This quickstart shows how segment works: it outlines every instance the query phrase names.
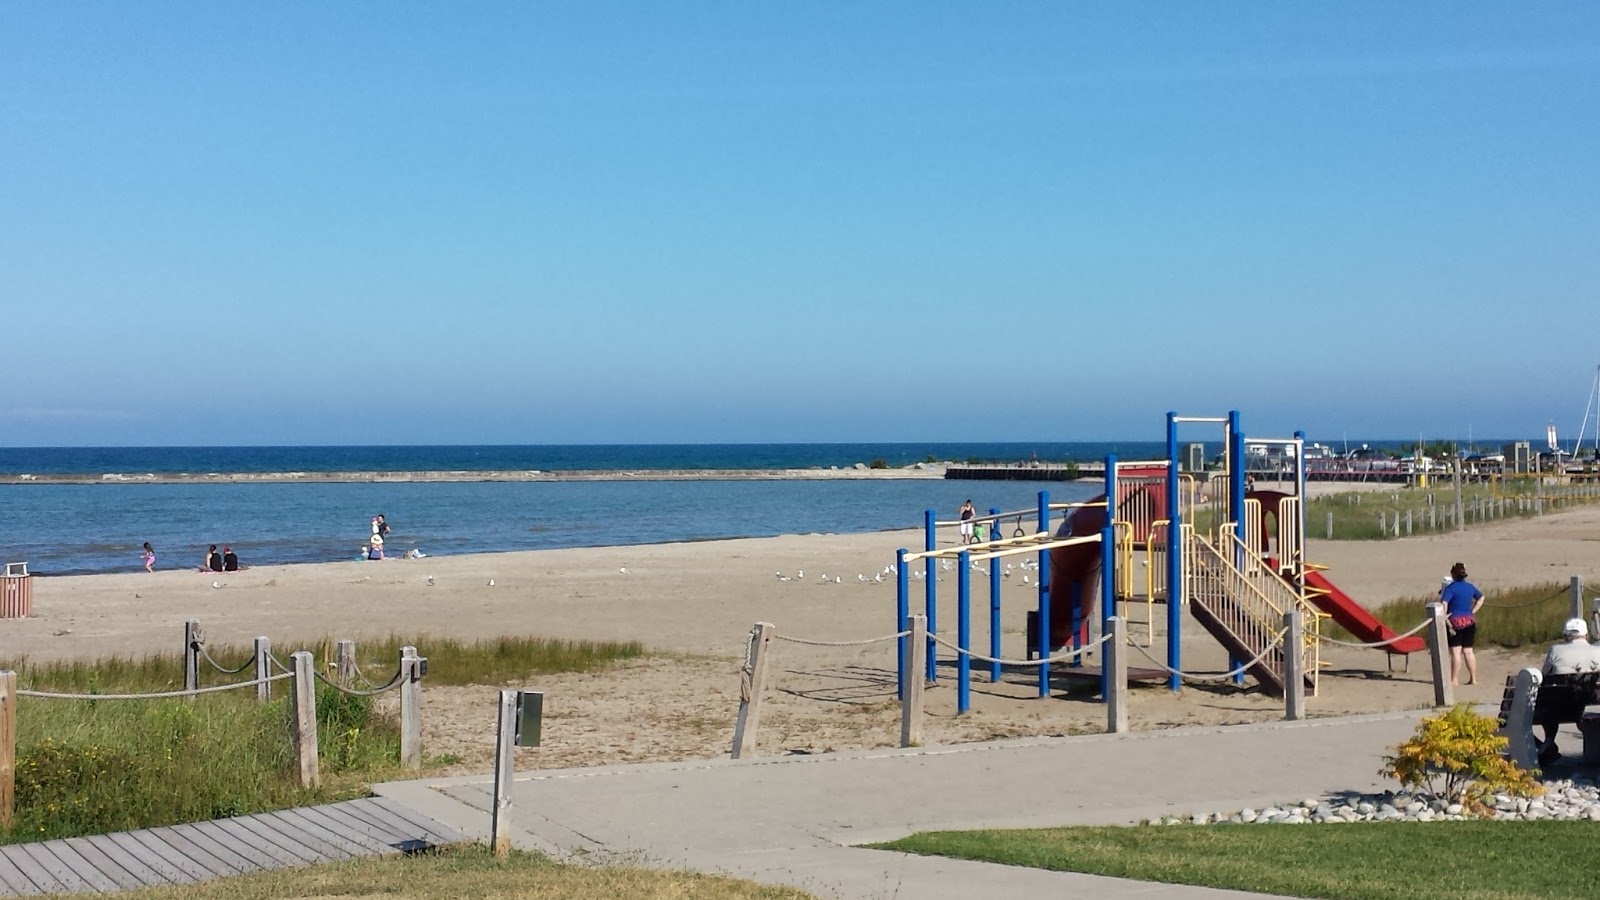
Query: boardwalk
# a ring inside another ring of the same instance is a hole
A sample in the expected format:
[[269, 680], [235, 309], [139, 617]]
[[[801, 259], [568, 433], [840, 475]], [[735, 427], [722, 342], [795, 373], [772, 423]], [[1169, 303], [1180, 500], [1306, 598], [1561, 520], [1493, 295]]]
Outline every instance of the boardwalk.
[[169, 884], [183, 884], [265, 870], [369, 856], [414, 852], [466, 840], [464, 835], [389, 799], [373, 798], [248, 816], [104, 835], [0, 846], [0, 896], [27, 896], [50, 893], [95, 893]]

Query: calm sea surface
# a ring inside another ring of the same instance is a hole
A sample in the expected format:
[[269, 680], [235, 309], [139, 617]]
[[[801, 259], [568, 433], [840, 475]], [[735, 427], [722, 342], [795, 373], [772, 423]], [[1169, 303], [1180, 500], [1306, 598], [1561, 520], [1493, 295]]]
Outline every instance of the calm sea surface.
[[[152, 484], [126, 483], [0, 485], [0, 562], [27, 561], [31, 571], [52, 575], [138, 571], [141, 543], [149, 540], [157, 549], [159, 569], [194, 567], [208, 543], [233, 545], [245, 565], [354, 560], [374, 514], [383, 513], [391, 524], [390, 553], [419, 548], [430, 555], [665, 542], [820, 532], [848, 533], [920, 526], [925, 508], [951, 519], [968, 496], [983, 511], [1033, 509], [1041, 487], [1055, 500], [1083, 500], [1097, 492], [1092, 484], [909, 480], [630, 480], [545, 482]], [[0, 474], [42, 474], [545, 470], [626, 471], [845, 467], [880, 459], [896, 467], [927, 459], [992, 461], [1094, 459], [1114, 452], [1124, 459], [1150, 459], [1165, 452], [1158, 444], [937, 444], [475, 447], [95, 448], [0, 448]]]

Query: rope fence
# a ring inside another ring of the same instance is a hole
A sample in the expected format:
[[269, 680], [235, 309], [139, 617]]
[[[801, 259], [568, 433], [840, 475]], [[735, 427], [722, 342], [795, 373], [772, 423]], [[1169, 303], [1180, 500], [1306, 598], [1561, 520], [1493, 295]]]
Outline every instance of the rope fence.
[[1516, 604], [1485, 604], [1483, 609], [1504, 609], [1511, 610], [1529, 608], [1551, 602], [1552, 600], [1570, 597], [1569, 588], [1562, 588], [1548, 596], [1538, 600]]
[[1225, 681], [1243, 673], [1263, 660], [1271, 652], [1282, 644], [1286, 631], [1280, 631], [1268, 645], [1254, 658], [1223, 674], [1209, 674], [1187, 673], [1170, 667], [1158, 661], [1135, 642], [1128, 643], [1159, 669], [1186, 680], [1203, 683]]
[[957, 645], [947, 640], [941, 635], [930, 632], [927, 636], [931, 640], [959, 654], [963, 653], [973, 660], [1002, 665], [1034, 667], [1072, 660], [1094, 650], [1107, 642], [1111, 636], [1110, 632], [1105, 633], [1098, 639], [1074, 650], [1068, 651], [1043, 659], [1026, 659], [1020, 660], [991, 657], [971, 650], [963, 650]]
[[111, 700], [134, 700], [184, 698], [202, 694], [218, 693], [292, 678], [294, 673], [290, 672], [250, 681], [192, 689], [156, 692], [111, 694], [51, 692], [27, 689], [19, 689], [15, 692], [17, 696], [56, 700], [86, 700], [90, 701]]
[[808, 646], [831, 647], [839, 647], [862, 646], [896, 640], [911, 635], [909, 629], [895, 633], [867, 639], [839, 641], [828, 641], [795, 637], [782, 634], [774, 631], [772, 637], [777, 640]]
[[257, 655], [253, 653], [242, 664], [235, 668], [224, 667], [211, 656], [204, 642], [200, 642], [196, 645], [198, 653], [218, 672], [227, 675], [235, 675], [254, 665], [257, 661]]
[[1356, 642], [1340, 640], [1320, 634], [1312, 635], [1319, 641], [1346, 647], [1364, 649], [1375, 649], [1388, 647], [1400, 640], [1417, 634], [1429, 626], [1433, 620], [1426, 618], [1413, 628], [1405, 632], [1386, 639], [1370, 642]]

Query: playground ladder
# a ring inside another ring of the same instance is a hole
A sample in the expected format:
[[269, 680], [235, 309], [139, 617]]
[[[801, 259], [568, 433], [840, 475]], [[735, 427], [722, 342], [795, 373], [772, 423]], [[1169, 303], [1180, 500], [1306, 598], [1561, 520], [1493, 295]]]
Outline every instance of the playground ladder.
[[1184, 527], [1187, 601], [1196, 619], [1238, 660], [1249, 660], [1262, 656], [1248, 671], [1269, 691], [1280, 696], [1285, 688], [1282, 679], [1284, 647], [1278, 646], [1261, 655], [1283, 629], [1284, 612], [1299, 607], [1307, 638], [1299, 648], [1308, 693], [1315, 694], [1318, 669], [1315, 609], [1299, 597], [1291, 587], [1258, 563], [1258, 558], [1226, 528], [1221, 530], [1219, 546], [1187, 526]]

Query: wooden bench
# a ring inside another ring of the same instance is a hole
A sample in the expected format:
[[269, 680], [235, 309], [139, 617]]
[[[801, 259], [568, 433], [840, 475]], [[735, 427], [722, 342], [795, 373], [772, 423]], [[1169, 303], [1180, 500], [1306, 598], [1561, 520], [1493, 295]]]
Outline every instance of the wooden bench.
[[1499, 713], [1499, 725], [1511, 743], [1509, 753], [1520, 766], [1531, 768], [1535, 760], [1548, 763], [1549, 759], [1542, 744], [1532, 733], [1535, 725], [1582, 724], [1587, 706], [1600, 705], [1600, 673], [1585, 673], [1543, 676], [1538, 670], [1529, 668], [1507, 677]]

